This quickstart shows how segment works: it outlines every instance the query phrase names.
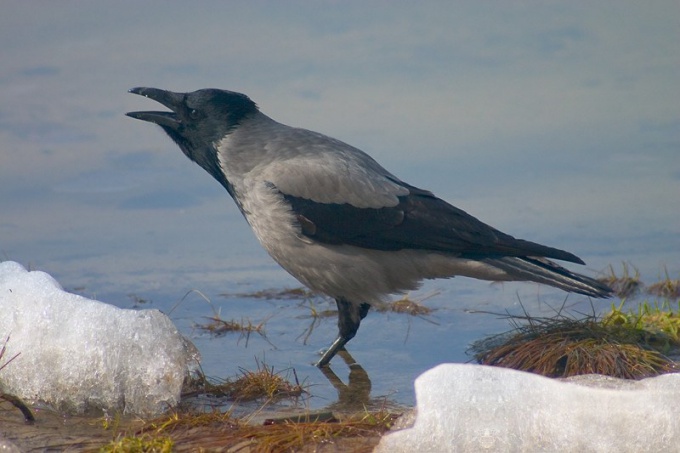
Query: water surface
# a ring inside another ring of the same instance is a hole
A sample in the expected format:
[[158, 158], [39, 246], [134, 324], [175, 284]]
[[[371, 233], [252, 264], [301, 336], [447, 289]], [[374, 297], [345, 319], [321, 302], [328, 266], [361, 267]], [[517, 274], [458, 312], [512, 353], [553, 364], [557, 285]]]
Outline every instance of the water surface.
[[[312, 321], [309, 301], [252, 299], [238, 294], [300, 286], [263, 252], [226, 192], [200, 168], [187, 160], [159, 129], [123, 116], [126, 111], [156, 108], [125, 91], [141, 84], [177, 90], [219, 87], [248, 93], [273, 119], [332, 135], [368, 152], [399, 177], [433, 192], [507, 233], [575, 252], [589, 264], [579, 270], [591, 276], [627, 260], [639, 269], [645, 282], [655, 281], [666, 269], [673, 279], [680, 273], [680, 57], [676, 2], [597, 4], [503, 4], [489, 8], [482, 3], [365, 5], [358, 3], [199, 2], [188, 5], [157, 2], [74, 3], [18, 2], [4, 8], [0, 23], [2, 63], [0, 70], [0, 256], [51, 273], [65, 288], [123, 307], [152, 307], [166, 311], [200, 349], [206, 374], [226, 378], [263, 361], [279, 370], [293, 369], [314, 395], [306, 404], [318, 408], [338, 401], [338, 391], [312, 363], [336, 335], [335, 318], [322, 318], [303, 342]], [[394, 313], [371, 313], [348, 348], [372, 380], [371, 398], [413, 405], [413, 378], [438, 363], [467, 361], [468, 342], [507, 329], [507, 320], [473, 311], [522, 313], [523, 307], [539, 317], [562, 305], [566, 294], [531, 284], [494, 285], [458, 278], [429, 282], [411, 297], [417, 299], [437, 293], [424, 302], [435, 311], [422, 319]], [[216, 310], [223, 318], [263, 323], [266, 336], [232, 334], [215, 338], [195, 328]], [[570, 295], [566, 303], [579, 311], [590, 311], [590, 300]], [[345, 382], [349, 369], [337, 358], [332, 367]], [[315, 309], [333, 308], [330, 302], [314, 298]], [[609, 302], [593, 301], [596, 310], [609, 307]]]

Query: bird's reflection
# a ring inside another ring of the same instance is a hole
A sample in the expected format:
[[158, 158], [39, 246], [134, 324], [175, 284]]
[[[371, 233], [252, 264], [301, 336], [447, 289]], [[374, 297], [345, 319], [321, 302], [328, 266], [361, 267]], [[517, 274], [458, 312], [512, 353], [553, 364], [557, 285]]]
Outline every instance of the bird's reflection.
[[330, 366], [320, 368], [324, 375], [336, 390], [338, 394], [338, 401], [332, 405], [335, 410], [355, 410], [364, 408], [370, 405], [370, 394], [372, 385], [368, 374], [361, 365], [356, 362], [346, 349], [342, 348], [337, 355], [342, 358], [349, 368], [348, 384], [346, 384], [337, 376]]

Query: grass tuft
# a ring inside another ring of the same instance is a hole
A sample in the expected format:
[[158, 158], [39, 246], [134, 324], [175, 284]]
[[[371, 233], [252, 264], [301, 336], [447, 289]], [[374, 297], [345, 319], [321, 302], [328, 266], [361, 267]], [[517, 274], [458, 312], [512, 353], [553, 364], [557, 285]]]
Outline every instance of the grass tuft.
[[680, 299], [680, 279], [672, 279], [669, 277], [667, 269], [665, 269], [665, 278], [662, 280], [647, 287], [647, 293], [655, 296], [667, 299]]
[[666, 354], [675, 353], [680, 349], [680, 301], [674, 311], [670, 302], [667, 300], [661, 303], [657, 302], [652, 303], [645, 301], [639, 304], [636, 310], [623, 311], [623, 300], [619, 306], [612, 305], [612, 310], [604, 316], [602, 323], [609, 325], [617, 326], [637, 331], [644, 332], [644, 344]]
[[292, 370], [295, 377], [295, 383], [291, 383], [281, 372], [275, 372], [273, 368], [257, 361], [257, 370], [240, 369], [240, 375], [234, 379], [221, 380], [209, 379], [202, 374], [188, 385], [189, 389], [184, 393], [183, 397], [201, 394], [206, 394], [218, 398], [226, 398], [233, 401], [246, 402], [264, 399], [268, 401], [273, 401], [288, 398], [296, 398], [301, 396], [306, 392], [298, 381], [294, 370]]
[[375, 307], [376, 311], [381, 312], [390, 312], [406, 314], [413, 316], [421, 316], [430, 315], [434, 310], [422, 304], [424, 301], [439, 294], [439, 291], [433, 291], [417, 299], [410, 298], [408, 294], [397, 300]]
[[383, 312], [391, 312], [411, 315], [412, 316], [421, 316], [430, 315], [434, 310], [422, 304], [424, 298], [418, 301], [411, 299], [408, 295], [404, 295], [402, 298], [376, 307], [376, 311]]
[[[628, 298], [636, 294], [643, 287], [643, 283], [641, 282], [639, 270], [633, 266], [625, 262], [622, 262], [622, 276], [617, 276], [613, 266], [609, 265], [609, 274], [597, 280], [609, 286], [617, 297], [624, 298]], [[631, 276], [631, 268], [632, 268], [633, 272]]]
[[250, 320], [238, 322], [234, 320], [226, 320], [221, 318], [219, 314], [214, 315], [216, 316], [205, 317], [209, 322], [205, 324], [196, 324], [196, 328], [207, 332], [214, 336], [222, 336], [228, 333], [237, 332], [247, 336], [253, 333], [257, 333], [264, 337], [265, 335], [264, 326], [265, 322], [264, 321], [256, 325], [251, 322]]
[[582, 319], [572, 319], [560, 314], [550, 318], [538, 318], [527, 316], [509, 316], [516, 327], [512, 331], [473, 343], [471, 350], [479, 364], [507, 367], [551, 377], [566, 377], [593, 373], [626, 379], [640, 379], [665, 373], [678, 371], [677, 365], [671, 360], [650, 340], [658, 337], [658, 333], [651, 331], [624, 315], [620, 311], [601, 320], [594, 316], [588, 316]]

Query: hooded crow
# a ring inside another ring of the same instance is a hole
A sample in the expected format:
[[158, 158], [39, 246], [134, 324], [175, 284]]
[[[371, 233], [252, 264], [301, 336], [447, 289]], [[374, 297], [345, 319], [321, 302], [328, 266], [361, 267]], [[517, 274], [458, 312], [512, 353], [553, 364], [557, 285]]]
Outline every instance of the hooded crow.
[[512, 237], [482, 222], [425, 190], [412, 186], [390, 173], [367, 154], [343, 142], [316, 132], [284, 125], [261, 113], [255, 103], [244, 94], [217, 89], [203, 89], [186, 93], [140, 87], [129, 90], [158, 102], [171, 110], [130, 112], [127, 116], [159, 125], [189, 158], [213, 176], [231, 195], [262, 245], [275, 261], [308, 288], [335, 298], [338, 309], [338, 336], [316, 365], [322, 368], [353, 338], [372, 305], [381, 303], [388, 295], [415, 289], [423, 279], [448, 278], [457, 275], [492, 281], [532, 281], [593, 297], [608, 297], [612, 289], [597, 280], [569, 271], [549, 259], [584, 264], [582, 260], [569, 252]]

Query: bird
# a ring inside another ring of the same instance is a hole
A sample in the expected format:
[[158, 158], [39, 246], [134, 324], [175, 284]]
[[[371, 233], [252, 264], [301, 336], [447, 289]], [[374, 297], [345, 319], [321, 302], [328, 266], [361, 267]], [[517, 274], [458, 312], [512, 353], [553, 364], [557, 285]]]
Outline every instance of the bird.
[[585, 264], [578, 256], [563, 250], [516, 238], [486, 224], [428, 191], [409, 184], [392, 174], [366, 153], [348, 144], [317, 132], [282, 124], [262, 113], [256, 103], [243, 93], [211, 88], [187, 92], [176, 92], [150, 87], [130, 88], [130, 93], [146, 97], [166, 107], [170, 111], [137, 111], [125, 113], [129, 117], [158, 125], [179, 147], [183, 153], [217, 180], [232, 197], [262, 246], [280, 266], [311, 290], [334, 298], [338, 309], [338, 335], [315, 365], [322, 369], [354, 337], [371, 307], [384, 303], [391, 295], [417, 289], [423, 280], [461, 276], [491, 281], [531, 281], [595, 298], [609, 297], [612, 291], [606, 284], [558, 265], [554, 260]]

